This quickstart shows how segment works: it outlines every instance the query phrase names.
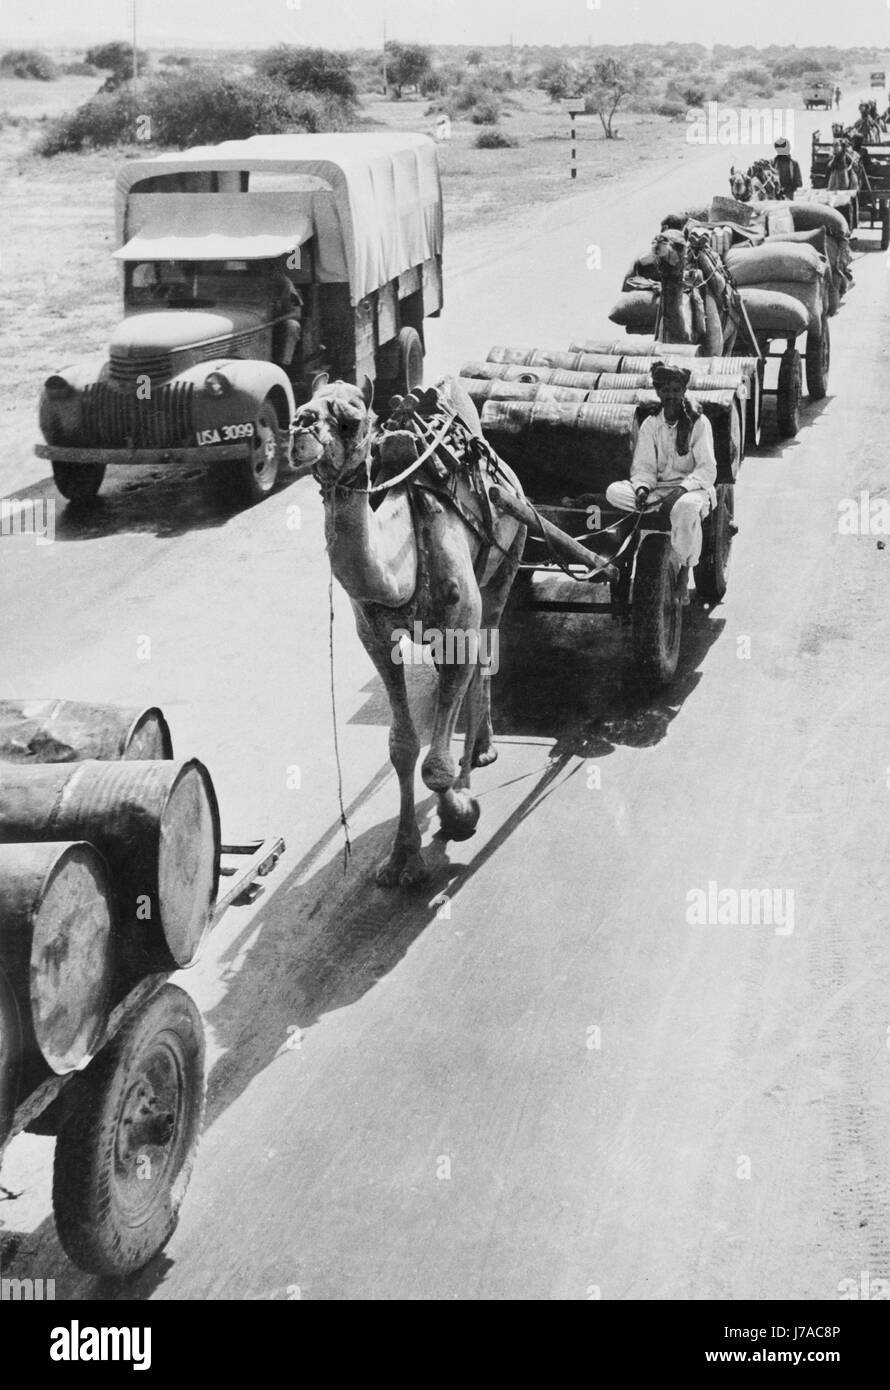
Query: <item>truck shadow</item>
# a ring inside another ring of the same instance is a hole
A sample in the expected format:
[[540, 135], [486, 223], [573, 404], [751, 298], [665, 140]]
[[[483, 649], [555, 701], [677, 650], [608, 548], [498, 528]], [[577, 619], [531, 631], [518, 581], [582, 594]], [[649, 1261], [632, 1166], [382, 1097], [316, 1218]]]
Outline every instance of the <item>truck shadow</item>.
[[[211, 468], [193, 468], [183, 470], [139, 469], [121, 470], [106, 480], [99, 495], [88, 504], [69, 503], [59, 495], [51, 477], [10, 493], [3, 501], [10, 504], [40, 503], [41, 523], [48, 515], [52, 517], [52, 540], [60, 543], [90, 541], [128, 533], [154, 534], [160, 539], [174, 538], [190, 532], [224, 526], [240, 513], [250, 509], [248, 505], [228, 498], [219, 487]], [[276, 485], [273, 496], [305, 474], [305, 469], [288, 475]]]

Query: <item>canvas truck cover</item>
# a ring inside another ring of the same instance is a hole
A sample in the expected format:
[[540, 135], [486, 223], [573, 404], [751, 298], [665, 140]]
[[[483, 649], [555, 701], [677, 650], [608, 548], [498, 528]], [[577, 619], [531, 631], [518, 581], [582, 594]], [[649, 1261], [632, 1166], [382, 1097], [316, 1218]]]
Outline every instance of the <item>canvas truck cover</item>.
[[[316, 233], [318, 279], [322, 282], [348, 282], [353, 305], [409, 268], [442, 254], [443, 236], [441, 188], [436, 146], [429, 137], [417, 134], [264, 135], [126, 162], [116, 179], [116, 236], [118, 252], [131, 260], [138, 249], [127, 245], [149, 231], [157, 238], [160, 197], [172, 195], [170, 237], [189, 240], [189, 207], [195, 206], [195, 229], [208, 230], [208, 209], [219, 206], [221, 239], [236, 229], [226, 225], [234, 194], [245, 201], [236, 220], [238, 236], [284, 236], [291, 213], [295, 244]], [[269, 193], [265, 186], [269, 175], [285, 190]], [[251, 186], [263, 187], [251, 198]], [[248, 190], [240, 191], [246, 173]]]

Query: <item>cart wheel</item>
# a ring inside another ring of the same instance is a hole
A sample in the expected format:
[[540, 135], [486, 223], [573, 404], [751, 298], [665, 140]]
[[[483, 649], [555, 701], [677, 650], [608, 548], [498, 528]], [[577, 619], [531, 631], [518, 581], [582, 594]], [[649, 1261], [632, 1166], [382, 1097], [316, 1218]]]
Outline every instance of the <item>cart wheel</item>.
[[54, 1151], [53, 1204], [58, 1236], [67, 1254], [78, 1266], [92, 1273], [124, 1277], [138, 1271], [163, 1248], [177, 1226], [179, 1209], [189, 1182], [200, 1133], [204, 1104], [204, 1035], [200, 1016], [192, 1000], [178, 986], [164, 985], [99, 1053], [79, 1077]]
[[828, 382], [830, 363], [830, 332], [827, 314], [823, 314], [821, 322], [821, 334], [817, 336], [812, 333], [808, 334], [806, 353], [806, 375], [808, 394], [811, 400], [823, 399], [828, 391]]
[[715, 423], [713, 429], [714, 448], [718, 466], [718, 476], [725, 481], [733, 481], [737, 475], [741, 463], [743, 450], [742, 441], [742, 423], [740, 410], [735, 402]]
[[682, 611], [677, 590], [677, 574], [669, 535], [651, 534], [643, 537], [638, 549], [632, 596], [632, 626], [634, 654], [639, 671], [644, 680], [659, 685], [667, 684], [675, 675], [678, 663], [682, 623]]
[[885, 202], [881, 208], [881, 231], [880, 250], [887, 250], [890, 245], [890, 203]]
[[716, 484], [717, 505], [702, 523], [703, 541], [701, 558], [694, 571], [696, 590], [704, 598], [712, 602], [720, 602], [726, 593], [732, 543], [735, 532], [734, 523], [734, 487], [730, 484]]
[[52, 466], [53, 476], [56, 487], [64, 498], [73, 503], [84, 503], [93, 500], [100, 490], [106, 470], [104, 464], [81, 464], [64, 461], [53, 461]]
[[22, 1056], [22, 1032], [20, 1012], [15, 994], [4, 972], [0, 968], [0, 1154], [12, 1129], [18, 1096]]
[[832, 316], [836, 315], [841, 305], [842, 292], [841, 287], [842, 278], [839, 273], [832, 271], [829, 276], [828, 315]]
[[763, 363], [761, 359], [751, 379], [751, 390], [746, 402], [745, 453], [752, 448], [760, 447], [761, 440], [763, 391]]
[[277, 408], [272, 397], [267, 396], [260, 407], [254, 420], [254, 432], [249, 459], [237, 461], [230, 465], [227, 490], [233, 500], [247, 505], [260, 501], [271, 493], [275, 485], [281, 465], [287, 455], [287, 437], [281, 426]]
[[802, 393], [801, 364], [800, 358], [795, 347], [783, 353], [780, 364], [777, 391], [777, 424], [780, 437], [786, 438], [796, 436], [800, 428], [800, 406]]

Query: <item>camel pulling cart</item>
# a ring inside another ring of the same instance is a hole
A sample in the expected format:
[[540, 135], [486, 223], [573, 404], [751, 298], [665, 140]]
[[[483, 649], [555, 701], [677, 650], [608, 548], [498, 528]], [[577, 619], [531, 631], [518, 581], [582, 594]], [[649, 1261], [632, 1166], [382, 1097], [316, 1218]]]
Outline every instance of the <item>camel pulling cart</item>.
[[[525, 523], [529, 533], [516, 585], [522, 600], [537, 610], [611, 615], [631, 620], [634, 656], [640, 676], [647, 684], [662, 685], [673, 679], [678, 665], [683, 612], [670, 540], [670, 519], [663, 509], [629, 513], [611, 508], [604, 493], [611, 482], [628, 477], [641, 420], [661, 404], [651, 386], [650, 369], [656, 357], [691, 368], [689, 393], [712, 423], [718, 467], [716, 507], [703, 522], [703, 552], [694, 574], [696, 592], [708, 603], [720, 602], [726, 591], [734, 525], [734, 487], [750, 430], [759, 434], [758, 362], [756, 358], [697, 358], [694, 345], [655, 344], [652, 340], [629, 349], [624, 343], [588, 342], [561, 352], [494, 347], [485, 362], [468, 362], [461, 369], [461, 381], [478, 408], [485, 437], [517, 475], [529, 500], [519, 503], [500, 488], [491, 499]], [[606, 600], [533, 599], [531, 582], [536, 571], [607, 589]]]
[[55, 1136], [53, 1207], [59, 1240], [71, 1260], [90, 1273], [123, 1278], [145, 1266], [165, 1245], [175, 1229], [196, 1154], [204, 1111], [205, 1047], [202, 1020], [189, 995], [169, 980], [171, 974], [194, 963], [207, 934], [234, 901], [250, 901], [285, 849], [279, 837], [235, 845], [221, 844], [215, 793], [205, 768], [195, 760], [174, 761], [169, 731], [159, 709], [136, 711], [62, 701], [0, 701], [0, 1155], [22, 1131]]
[[[880, 248], [883, 252], [890, 247], [890, 143], [869, 143], [862, 146], [859, 152], [861, 160], [858, 188], [839, 191], [839, 196], [843, 196], [842, 210], [848, 218], [852, 230], [865, 226], [880, 233]], [[820, 131], [815, 131], [812, 138], [811, 161], [811, 184], [814, 189], [827, 190], [833, 142], [820, 140]]]

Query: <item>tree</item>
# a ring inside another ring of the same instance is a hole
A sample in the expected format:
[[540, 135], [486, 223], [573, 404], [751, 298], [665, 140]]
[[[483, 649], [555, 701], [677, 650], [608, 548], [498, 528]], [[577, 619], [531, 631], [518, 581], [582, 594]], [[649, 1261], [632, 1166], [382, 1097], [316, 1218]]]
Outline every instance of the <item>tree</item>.
[[481, 65], [483, 61], [483, 56], [482, 51], [478, 48], [473, 48], [467, 53], [465, 61], [468, 66], [477, 67]]
[[357, 86], [350, 70], [349, 58], [347, 54], [320, 48], [298, 48], [291, 45], [281, 44], [260, 54], [256, 62], [256, 70], [260, 75], [282, 83], [293, 90], [337, 97], [346, 102], [354, 102], [357, 97]]
[[388, 80], [393, 87], [396, 98], [401, 99], [404, 87], [417, 87], [431, 69], [431, 51], [422, 45], [412, 44], [403, 44], [393, 41], [386, 43], [386, 53]]
[[551, 59], [544, 64], [538, 74], [537, 85], [543, 90], [555, 101], [562, 100], [575, 91], [577, 83], [577, 76], [575, 71], [565, 59]]
[[[114, 91], [133, 77], [133, 46], [121, 40], [91, 47], [86, 53], [84, 61], [109, 74], [102, 89], [104, 91]], [[148, 54], [141, 50], [137, 50], [138, 66], [140, 73], [145, 71], [148, 64]]]
[[613, 139], [616, 135], [613, 125], [613, 118], [622, 100], [630, 94], [639, 92], [643, 82], [642, 70], [613, 58], [596, 61], [584, 74], [578, 89], [585, 99], [585, 112], [599, 114], [606, 139]]

